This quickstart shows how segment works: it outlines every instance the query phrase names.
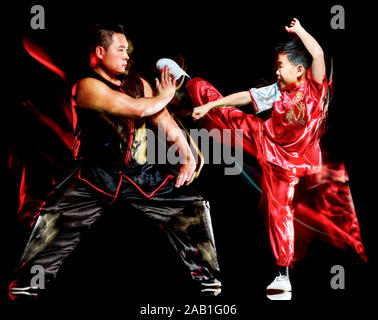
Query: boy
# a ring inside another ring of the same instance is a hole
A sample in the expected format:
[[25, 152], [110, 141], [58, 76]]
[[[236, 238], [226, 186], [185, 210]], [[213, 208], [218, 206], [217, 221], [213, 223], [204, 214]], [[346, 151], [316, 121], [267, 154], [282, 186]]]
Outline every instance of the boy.
[[[266, 290], [291, 291], [288, 269], [294, 259], [294, 235], [292, 198], [300, 176], [315, 172], [320, 169], [322, 161], [319, 144], [320, 126], [323, 119], [323, 109], [327, 86], [325, 64], [323, 50], [314, 38], [303, 27], [295, 17], [289, 27], [285, 27], [287, 32], [296, 34], [299, 39], [291, 41], [277, 48], [277, 83], [266, 87], [232, 94], [223, 98], [215, 88], [201, 78], [195, 78], [188, 81], [187, 90], [193, 101], [203, 105], [194, 108], [192, 115], [200, 124], [208, 129], [216, 128], [225, 129], [243, 129], [243, 149], [257, 158], [262, 169], [262, 187], [268, 210], [268, 226], [271, 245], [277, 263], [278, 275]], [[245, 105], [251, 103], [257, 113], [272, 108], [272, 115], [265, 121], [253, 115], [245, 114], [232, 106]]]

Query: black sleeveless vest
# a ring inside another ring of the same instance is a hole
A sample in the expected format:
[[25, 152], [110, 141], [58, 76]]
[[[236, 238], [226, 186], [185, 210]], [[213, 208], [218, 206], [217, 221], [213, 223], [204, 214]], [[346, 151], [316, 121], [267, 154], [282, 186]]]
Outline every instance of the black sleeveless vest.
[[[144, 124], [144, 120], [137, 120], [108, 114], [75, 106], [78, 121], [75, 133], [75, 145], [74, 152], [75, 158], [90, 166], [97, 165], [102, 167], [109, 168], [132, 163], [130, 151], [137, 128]], [[125, 93], [135, 98], [144, 96], [143, 82], [135, 75], [127, 76], [122, 79], [122, 84], [118, 86], [108, 81], [95, 72], [93, 70], [89, 76], [101, 81], [114, 90]]]
[[[161, 175], [156, 167], [145, 162], [141, 163], [135, 160], [135, 152], [142, 143], [134, 137], [139, 136], [140, 130], [144, 129], [145, 119], [132, 119], [108, 114], [75, 106], [77, 117], [77, 126], [75, 130], [75, 137], [74, 156], [78, 163], [77, 177], [86, 183], [111, 203], [116, 200], [123, 180], [127, 179], [143, 194], [151, 193], [169, 180], [172, 176]], [[117, 86], [106, 80], [93, 71], [89, 76], [98, 79], [113, 89], [135, 98], [144, 97], [144, 87], [140, 78], [134, 73], [124, 78], [121, 85]]]

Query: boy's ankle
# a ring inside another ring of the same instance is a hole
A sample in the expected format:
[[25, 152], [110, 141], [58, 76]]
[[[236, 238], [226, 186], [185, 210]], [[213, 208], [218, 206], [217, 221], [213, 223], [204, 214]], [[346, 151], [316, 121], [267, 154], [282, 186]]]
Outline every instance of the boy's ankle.
[[281, 274], [279, 275], [284, 275], [289, 277], [289, 267], [287, 266], [283, 266], [277, 265], [277, 273]]

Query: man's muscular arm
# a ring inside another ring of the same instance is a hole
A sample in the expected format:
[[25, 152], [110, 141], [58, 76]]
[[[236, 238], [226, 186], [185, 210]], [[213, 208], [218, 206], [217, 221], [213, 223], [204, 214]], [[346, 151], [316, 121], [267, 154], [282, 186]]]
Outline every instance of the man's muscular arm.
[[[194, 158], [189, 145], [181, 130], [173, 118], [172, 118], [167, 109], [164, 109], [157, 113], [149, 117], [150, 122], [155, 126], [162, 130], [169, 143], [174, 144], [178, 147], [180, 156], [183, 163], [177, 178], [175, 186], [179, 187], [191, 180], [192, 175], [193, 175], [196, 168], [196, 162]], [[153, 95], [152, 89], [148, 83], [142, 79], [144, 86], [145, 97], [152, 97]]]
[[77, 83], [76, 90], [74, 97], [76, 102], [79, 107], [91, 109], [98, 111], [131, 118], [139, 118], [149, 116], [159, 112], [166, 106], [173, 97], [175, 90], [175, 78], [171, 78], [169, 68], [166, 67], [161, 74], [161, 83], [156, 78], [156, 85], [159, 93], [154, 97], [141, 98], [137, 99], [131, 97], [123, 93], [111, 89], [101, 81], [93, 78], [84, 78]]

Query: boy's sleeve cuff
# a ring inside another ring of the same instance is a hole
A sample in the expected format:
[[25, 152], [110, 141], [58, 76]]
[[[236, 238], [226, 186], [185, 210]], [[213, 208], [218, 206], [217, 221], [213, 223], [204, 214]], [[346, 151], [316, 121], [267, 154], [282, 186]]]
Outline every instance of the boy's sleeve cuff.
[[275, 102], [281, 99], [281, 95], [280, 91], [276, 82], [274, 84], [267, 86], [266, 86], [259, 88], [253, 88], [249, 90], [249, 93], [251, 97], [252, 103], [253, 108], [256, 113], [259, 113], [272, 108], [274, 103]]

